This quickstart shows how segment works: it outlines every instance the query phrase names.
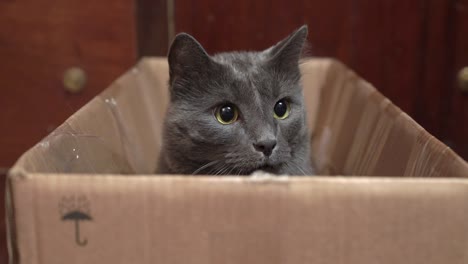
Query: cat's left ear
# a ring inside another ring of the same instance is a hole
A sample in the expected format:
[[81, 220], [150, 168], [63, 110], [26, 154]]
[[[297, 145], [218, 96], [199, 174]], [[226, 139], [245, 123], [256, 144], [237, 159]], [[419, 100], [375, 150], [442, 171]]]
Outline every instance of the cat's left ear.
[[298, 64], [301, 57], [302, 51], [306, 42], [308, 33], [308, 29], [307, 25], [304, 25], [298, 29], [286, 38], [279, 42], [275, 45], [264, 52], [270, 53], [268, 55], [270, 58], [269, 63], [276, 68], [287, 70], [298, 70]]
[[207, 69], [211, 62], [210, 57], [199, 42], [194, 38], [190, 35], [185, 33], [179, 33], [175, 38], [170, 48], [168, 56], [170, 79], [171, 85], [175, 78], [181, 76], [193, 74], [197, 74]]

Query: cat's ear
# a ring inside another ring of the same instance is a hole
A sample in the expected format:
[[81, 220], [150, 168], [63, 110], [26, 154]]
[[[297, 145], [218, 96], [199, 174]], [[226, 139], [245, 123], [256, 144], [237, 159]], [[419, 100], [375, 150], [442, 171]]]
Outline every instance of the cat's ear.
[[298, 29], [286, 38], [282, 40], [272, 47], [265, 51], [269, 53], [268, 55], [270, 59], [269, 63], [276, 68], [280, 68], [287, 70], [293, 69], [294, 70], [298, 69], [298, 64], [301, 57], [302, 52], [307, 39], [308, 31], [307, 25], [304, 25]]
[[207, 53], [198, 41], [190, 35], [185, 33], [179, 33], [175, 38], [171, 45], [168, 56], [170, 79], [171, 84], [176, 77], [186, 74], [195, 73], [200, 71], [204, 69], [211, 63], [211, 59]]

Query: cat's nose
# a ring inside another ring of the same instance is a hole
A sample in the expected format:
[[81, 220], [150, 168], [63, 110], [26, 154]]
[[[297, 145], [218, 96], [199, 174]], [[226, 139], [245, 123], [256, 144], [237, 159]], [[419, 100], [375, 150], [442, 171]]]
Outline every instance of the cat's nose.
[[275, 139], [270, 139], [266, 140], [262, 140], [258, 142], [253, 144], [254, 147], [257, 151], [262, 152], [263, 152], [265, 156], [270, 156], [277, 143]]

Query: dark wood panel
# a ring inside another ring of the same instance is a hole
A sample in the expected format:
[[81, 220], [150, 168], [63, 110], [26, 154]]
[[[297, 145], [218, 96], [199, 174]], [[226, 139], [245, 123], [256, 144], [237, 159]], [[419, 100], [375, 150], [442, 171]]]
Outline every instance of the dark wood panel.
[[[108, 85], [117, 77], [133, 65], [136, 59], [136, 43], [135, 8], [133, 2], [124, 0], [105, 1], [51, 0], [45, 4], [40, 1], [9, 1], [0, 3], [0, 57], [2, 61], [0, 65], [0, 87], [1, 91], [0, 102], [2, 109], [0, 116], [2, 135], [0, 139], [0, 167], [8, 167], [17, 159], [20, 154], [37, 142]], [[88, 75], [88, 82], [83, 92], [73, 96], [64, 91], [62, 81], [64, 71], [71, 66], [78, 66], [84, 69]]]
[[413, 116], [415, 110], [414, 103], [417, 97], [415, 88], [420, 85], [419, 71], [423, 55], [421, 50], [424, 16], [423, 18], [424, 1], [383, 1], [361, 0], [355, 2], [355, 10], [351, 13], [354, 18], [352, 32], [353, 38], [349, 44], [354, 55], [349, 65], [366, 79], [375, 85], [378, 89], [403, 110]]
[[[3, 208], [1, 211], [0, 209], [0, 263], [8, 263], [8, 254], [7, 250], [6, 233], [6, 223], [5, 212]], [[4, 194], [6, 179], [6, 171], [0, 169], [0, 204], [4, 209], [5, 207], [5, 194]]]
[[468, 0], [457, 0], [452, 2], [452, 12], [454, 19], [453, 35], [452, 48], [454, 52], [453, 58], [454, 62], [453, 67], [450, 68], [449, 77], [450, 78], [446, 93], [445, 95], [451, 102], [447, 115], [444, 118], [443, 137], [461, 156], [468, 160], [468, 93], [462, 93], [457, 84], [457, 73], [462, 68], [468, 66]]
[[[446, 90], [453, 86], [453, 59], [455, 48], [453, 43], [460, 41], [453, 38], [455, 32], [467, 32], [465, 28], [455, 27], [454, 12], [467, 12], [464, 1], [447, 0], [391, 1], [357, 0], [301, 1], [268, 0], [225, 2], [210, 0], [177, 0], [175, 10], [176, 32], [184, 31], [193, 35], [202, 43], [209, 53], [233, 50], [261, 50], [273, 44], [303, 23], [309, 24], [309, 39], [312, 55], [338, 58], [374, 85], [386, 96], [437, 137], [455, 146], [464, 140], [457, 133], [464, 132], [443, 132], [447, 119], [462, 122], [467, 121], [461, 115], [462, 99], [452, 99], [452, 92]], [[462, 149], [459, 153], [468, 158]], [[452, 125], [449, 130], [456, 129]]]
[[451, 79], [449, 76], [452, 70], [453, 58], [453, 48], [447, 48], [453, 45], [453, 16], [451, 8], [453, 0], [447, 1], [431, 0], [425, 1], [424, 16], [425, 26], [423, 34], [421, 66], [419, 70], [421, 75], [421, 84], [416, 88], [417, 94], [415, 104], [416, 107], [415, 118], [424, 128], [437, 137], [443, 140], [442, 131], [443, 121], [448, 112], [450, 101], [446, 96], [447, 92], [447, 87], [451, 85]]
[[[241, 49], [263, 49], [273, 44], [303, 23], [309, 24], [311, 51], [312, 55], [319, 56], [336, 57], [350, 66], [375, 85], [387, 96], [404, 110], [412, 115], [415, 111], [414, 106], [416, 94], [414, 87], [419, 87], [422, 52], [420, 47], [423, 40], [424, 14], [425, 1], [381, 1], [365, 0], [297, 1], [293, 3], [287, 1], [273, 0], [223, 2], [211, 0], [197, 1], [182, 0], [176, 2], [176, 31], [185, 31], [192, 34], [211, 52]], [[197, 12], [192, 12], [196, 6]]]
[[[302, 1], [292, 4], [287, 1], [267, 1], [263, 0], [257, 1], [233, 1], [225, 2], [210, 0], [199, 1], [181, 0], [176, 2], [175, 11], [176, 31], [184, 31], [194, 35], [210, 53], [232, 50], [258, 50], [266, 48], [272, 45], [289, 34], [296, 28], [305, 23], [309, 24], [310, 38], [315, 54], [333, 54], [348, 50], [344, 48], [347, 33], [346, 26], [349, 19], [346, 15], [349, 1], [343, 1], [343, 8], [336, 9], [336, 2], [330, 1]], [[334, 19], [321, 19], [327, 16], [334, 17]]]
[[172, 2], [164, 0], [136, 0], [137, 8], [137, 15], [138, 51], [138, 57], [147, 56], [167, 56], [170, 29], [168, 23], [168, 22], [172, 13], [167, 12], [171, 9], [168, 5]]

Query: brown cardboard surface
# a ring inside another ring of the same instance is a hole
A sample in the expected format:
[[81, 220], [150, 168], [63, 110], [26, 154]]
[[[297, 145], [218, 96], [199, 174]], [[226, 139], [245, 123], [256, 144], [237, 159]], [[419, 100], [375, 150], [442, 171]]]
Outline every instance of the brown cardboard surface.
[[[162, 57], [143, 60], [70, 118], [58, 129], [23, 155], [10, 173], [7, 199], [10, 251], [13, 263], [264, 263], [468, 263], [468, 179], [468, 165], [450, 149], [430, 135], [371, 86], [340, 63], [330, 59], [311, 59], [302, 64], [304, 88], [312, 137], [314, 162], [322, 175], [342, 175], [366, 177], [237, 178], [171, 177], [152, 176], [159, 153], [161, 128], [167, 101], [167, 62]], [[77, 221], [62, 218], [78, 217], [75, 211], [87, 214], [91, 219]]]
[[[17, 242], [22, 263], [90, 263], [334, 263], [467, 263], [468, 232], [466, 203], [468, 199], [468, 183], [462, 180], [380, 179], [310, 178], [306, 179], [248, 180], [237, 178], [174, 178], [146, 176], [126, 177], [120, 176], [38, 175], [13, 180], [15, 207], [30, 210], [16, 210], [18, 235]], [[77, 246], [74, 239], [74, 222], [60, 220], [59, 202], [72, 195], [85, 197], [89, 203], [88, 212], [93, 220], [81, 222], [81, 235], [89, 243], [83, 247]]]

